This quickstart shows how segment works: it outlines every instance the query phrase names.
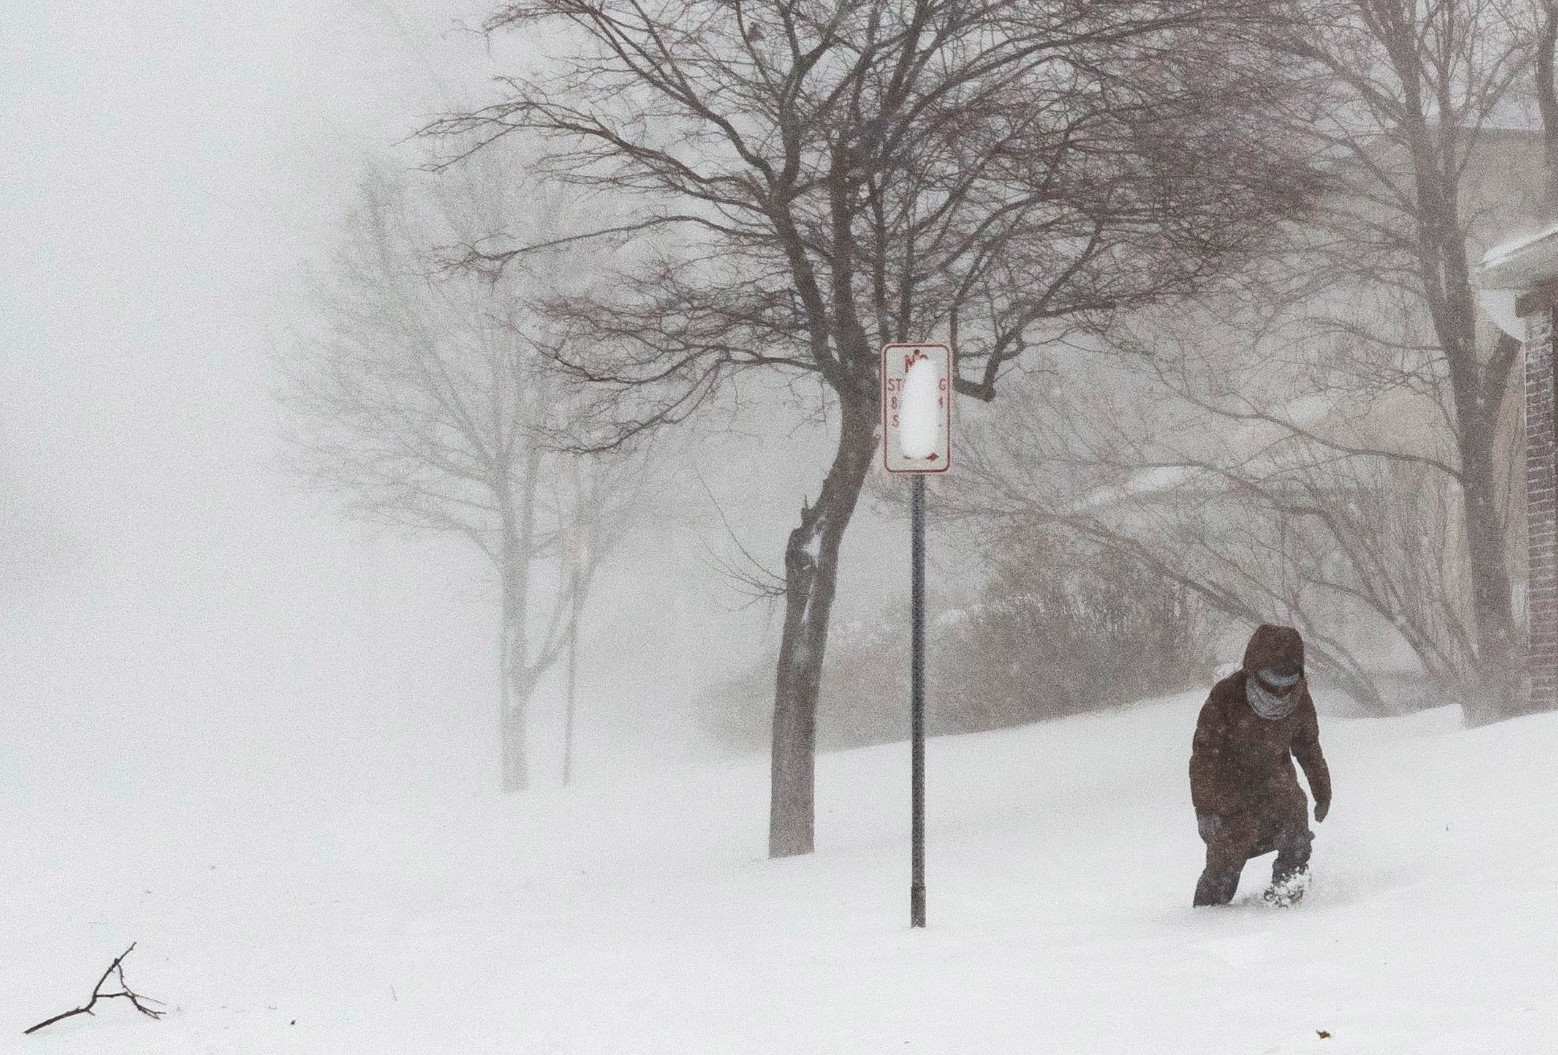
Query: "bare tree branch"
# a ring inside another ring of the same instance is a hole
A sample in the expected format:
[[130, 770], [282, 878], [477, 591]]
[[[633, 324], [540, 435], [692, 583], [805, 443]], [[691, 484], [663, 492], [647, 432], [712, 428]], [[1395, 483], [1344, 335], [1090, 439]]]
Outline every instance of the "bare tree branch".
[[[146, 1006], [162, 1002], [136, 994], [130, 989], [124, 976], [122, 962], [136, 946], [133, 944], [117, 957], [104, 972], [93, 989], [89, 1001], [84, 1005], [49, 1018], [25, 1030], [24, 1035], [32, 1034], [50, 1025], [79, 1014], [96, 1014], [93, 1010], [99, 1000], [119, 998], [128, 999], [138, 1012], [154, 1019], [161, 1019], [167, 1012]], [[118, 992], [104, 992], [103, 988], [111, 976], [116, 977], [120, 988]]]

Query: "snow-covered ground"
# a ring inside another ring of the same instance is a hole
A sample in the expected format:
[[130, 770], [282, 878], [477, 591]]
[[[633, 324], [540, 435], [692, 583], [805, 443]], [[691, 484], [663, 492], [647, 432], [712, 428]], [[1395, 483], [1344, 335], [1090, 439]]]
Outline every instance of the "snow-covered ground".
[[[924, 932], [907, 928], [907, 750], [901, 745], [825, 756], [819, 766], [818, 852], [778, 863], [764, 859], [767, 765], [761, 760], [499, 799], [333, 811], [305, 795], [175, 802], [86, 797], [76, 788], [0, 799], [0, 1053], [476, 1053], [1213, 1052], [1552, 1052], [1558, 1040], [1555, 982], [1558, 714], [1466, 732], [1449, 709], [1391, 721], [1328, 720], [1323, 731], [1337, 790], [1331, 817], [1317, 829], [1314, 888], [1301, 909], [1273, 911], [1256, 902], [1270, 858], [1251, 864], [1235, 905], [1215, 911], [1188, 907], [1201, 858], [1187, 799], [1185, 764], [1200, 693], [1020, 730], [936, 740], [929, 747], [929, 924]], [[134, 940], [125, 973], [137, 991], [168, 1002], [167, 1018], [152, 1022], [119, 1000], [25, 1038], [24, 1027], [83, 1002], [103, 967]]]

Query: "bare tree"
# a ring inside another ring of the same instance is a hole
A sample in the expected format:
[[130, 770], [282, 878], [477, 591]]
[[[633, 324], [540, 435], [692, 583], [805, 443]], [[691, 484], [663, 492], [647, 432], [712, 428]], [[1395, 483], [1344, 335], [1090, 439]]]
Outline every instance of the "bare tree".
[[[521, 231], [543, 231], [567, 212], [562, 199], [539, 197], [519, 179], [516, 166], [496, 157], [443, 180], [370, 174], [333, 270], [322, 282], [323, 332], [290, 348], [282, 364], [287, 379], [280, 395], [290, 414], [292, 464], [304, 482], [340, 499], [353, 518], [416, 530], [454, 532], [475, 545], [490, 562], [500, 587], [501, 619], [499, 731], [503, 790], [527, 787], [526, 717], [537, 684], [562, 654], [594, 576], [626, 527], [642, 464], [629, 456], [587, 459], [557, 447], [576, 401], [552, 370], [549, 330], [526, 305], [542, 279], [519, 269], [493, 280], [446, 266], [449, 248]], [[551, 269], [565, 272], [578, 262], [553, 257]], [[568, 545], [585, 532], [589, 546]]]
[[[1285, 89], [1283, 72], [1248, 45], [1253, 23], [1269, 17], [1273, 4], [1152, 0], [1045, 4], [1007, 0], [837, 0], [672, 0], [654, 6], [598, 0], [540, 0], [501, 7], [487, 30], [554, 31], [566, 60], [506, 80], [499, 102], [436, 122], [427, 131], [449, 143], [452, 163], [514, 133], [540, 139], [548, 174], [610, 192], [633, 219], [592, 235], [643, 235], [656, 249], [624, 268], [608, 297], [567, 297], [553, 307], [570, 330], [590, 335], [592, 355], [563, 357], [598, 393], [599, 448], [694, 414], [734, 372], [761, 367], [810, 377], [837, 430], [837, 448], [815, 501], [806, 502], [784, 551], [785, 621], [775, 686], [770, 849], [775, 857], [812, 850], [815, 713], [841, 543], [878, 444], [878, 349], [888, 341], [943, 336], [955, 346], [958, 392], [989, 401], [1005, 368], [1027, 348], [1110, 311], [1191, 289], [1266, 231], [1266, 217], [1298, 205], [1308, 188], [1302, 166], [1272, 147], [1263, 113]], [[471, 262], [498, 268], [536, 246], [474, 250]]]
[[[1355, 325], [1343, 336], [1336, 333], [1337, 316], [1298, 311], [1267, 331], [1245, 330], [1243, 372], [1263, 375], [1212, 391], [1197, 385], [1188, 366], [1205, 357], [1205, 329], [1199, 350], [1180, 345], [1152, 367], [1153, 390], [1195, 419], [1199, 434], [1219, 437], [1216, 445], [1156, 441], [1156, 456], [1178, 459], [1215, 479], [1223, 492], [1265, 517], [1267, 537], [1293, 540], [1297, 549], [1277, 551], [1273, 575], [1292, 591], [1257, 607], [1286, 614], [1322, 639], [1353, 611], [1411, 650], [1437, 697], [1460, 700], [1475, 708], [1482, 696], [1471, 563], [1468, 556], [1453, 410], [1424, 385], [1423, 350], [1433, 348], [1431, 329], [1409, 304], [1368, 314], [1373, 335], [1394, 334], [1388, 355], [1382, 343], [1359, 341]], [[1379, 708], [1380, 696], [1354, 646], [1336, 668], [1359, 702]], [[1504, 459], [1499, 478], [1482, 481], [1506, 525], [1514, 487], [1515, 460]], [[1389, 641], [1375, 641], [1373, 649], [1389, 652]], [[1498, 426], [1509, 437], [1510, 421]]]
[[[1009, 530], [1062, 529], [1075, 538], [1128, 556], [1195, 595], [1206, 608], [1243, 629], [1262, 621], [1283, 621], [1304, 630], [1315, 666], [1366, 708], [1380, 714], [1390, 709], [1373, 664], [1398, 638], [1414, 653], [1439, 693], [1461, 691], [1475, 668], [1465, 563], [1460, 550], [1459, 496], [1428, 456], [1391, 458], [1378, 453], [1386, 439], [1427, 452], [1425, 423], [1354, 390], [1332, 388], [1280, 402], [1253, 383], [1228, 382], [1221, 400], [1191, 386], [1199, 356], [1177, 345], [1174, 377], [1119, 366], [1112, 372], [1073, 370], [1090, 378], [1092, 393], [1073, 382], [1052, 393], [1035, 384], [999, 425], [974, 435], [959, 453], [965, 468], [950, 511]], [[1243, 398], [1262, 410], [1235, 421], [1227, 408]], [[1210, 327], [1193, 325], [1198, 353], [1206, 349]], [[1269, 382], [1275, 370], [1269, 359], [1260, 360]]]
[[1366, 282], [1373, 291], [1396, 291], [1414, 301], [1427, 325], [1426, 340], [1367, 317], [1331, 318], [1331, 330], [1349, 334], [1353, 346], [1394, 361], [1403, 386], [1414, 386], [1445, 408], [1449, 447], [1439, 466], [1460, 493], [1476, 661], [1482, 689], [1468, 703], [1468, 719], [1482, 722], [1511, 712], [1515, 697], [1516, 627], [1508, 562], [1508, 520], [1500, 500], [1509, 393], [1520, 342], [1480, 325], [1470, 273], [1484, 215], [1474, 185], [1498, 126], [1509, 121], [1527, 87], [1538, 37], [1534, 6], [1526, 0], [1448, 0], [1426, 5], [1355, 0], [1310, 4], [1307, 31], [1282, 37], [1280, 45], [1312, 66], [1329, 86], [1330, 117], [1314, 130], [1350, 177], [1348, 194], [1334, 199], [1322, 229], [1336, 237], [1326, 276], [1335, 284]]
[[[1510, 574], [1518, 408], [1509, 395], [1520, 344], [1479, 319], [1469, 275], [1475, 255], [1533, 216], [1540, 187], [1540, 137], [1520, 122], [1538, 37], [1532, 4], [1466, 0], [1421, 5], [1342, 0], [1306, 5], [1300, 30], [1275, 33], [1273, 44], [1306, 65], [1317, 106], [1292, 123], [1322, 154], [1337, 177], [1335, 188], [1235, 295], [1204, 302], [1185, 318], [1138, 317], [1113, 329], [1108, 344], [1146, 366], [1151, 415], [1111, 413], [1092, 422], [1113, 436], [1108, 443], [1075, 429], [1065, 454], [1120, 473], [1154, 465], [1196, 470], [1179, 481], [1184, 505], [1205, 520], [1208, 488], [1234, 502], [1210, 536], [1222, 554], [1202, 573], [1241, 583], [1222, 610], [1265, 619], [1282, 612], [1302, 623], [1306, 605], [1324, 608], [1347, 598], [1395, 629], [1439, 687], [1455, 690], [1472, 722], [1510, 714], [1515, 699], [1516, 629]], [[1366, 703], [1376, 695], [1356, 658], [1333, 653], [1334, 668]], [[1281, 538], [1302, 539], [1328, 556], [1328, 569], [1275, 546]], [[1165, 557], [1183, 534], [1162, 529], [1152, 547]], [[1177, 503], [1155, 493], [1151, 505], [1157, 516]], [[1238, 522], [1258, 514], [1262, 530], [1252, 535]], [[1252, 563], [1255, 539], [1270, 552]], [[1095, 507], [1088, 526], [1105, 529]]]

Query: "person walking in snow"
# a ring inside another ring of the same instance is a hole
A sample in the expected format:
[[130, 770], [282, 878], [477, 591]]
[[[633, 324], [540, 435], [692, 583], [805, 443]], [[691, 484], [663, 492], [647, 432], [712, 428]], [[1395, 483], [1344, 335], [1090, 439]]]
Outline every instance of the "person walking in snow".
[[1314, 797], [1314, 819], [1323, 822], [1330, 806], [1332, 789], [1328, 770], [1319, 742], [1317, 717], [1304, 675], [1304, 648], [1301, 634], [1292, 627], [1263, 624], [1255, 630], [1246, 648], [1241, 669], [1216, 683], [1200, 712], [1189, 766], [1191, 794], [1200, 836], [1206, 845], [1205, 867], [1194, 892], [1194, 906], [1227, 904], [1234, 895], [1246, 860], [1276, 850], [1268, 902], [1291, 905], [1303, 896], [1313, 837], [1308, 825], [1308, 800], [1298, 782], [1292, 758], [1302, 766]]

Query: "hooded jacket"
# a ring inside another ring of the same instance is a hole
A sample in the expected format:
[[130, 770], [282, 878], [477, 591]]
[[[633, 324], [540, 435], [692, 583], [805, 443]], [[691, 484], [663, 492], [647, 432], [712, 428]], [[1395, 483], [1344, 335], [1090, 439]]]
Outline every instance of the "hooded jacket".
[[1293, 708], [1285, 717], [1271, 719], [1260, 717], [1247, 699], [1247, 682], [1259, 671], [1270, 667], [1303, 669], [1303, 638], [1295, 628], [1262, 624], [1247, 643], [1242, 669], [1215, 684], [1198, 717], [1189, 769], [1193, 805], [1197, 815], [1260, 814], [1291, 797], [1298, 784], [1293, 759], [1302, 766], [1317, 804], [1330, 805], [1331, 780], [1318, 739], [1318, 719], [1304, 679], [1291, 690], [1299, 695]]

